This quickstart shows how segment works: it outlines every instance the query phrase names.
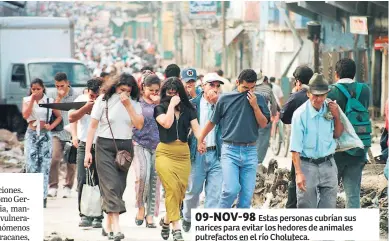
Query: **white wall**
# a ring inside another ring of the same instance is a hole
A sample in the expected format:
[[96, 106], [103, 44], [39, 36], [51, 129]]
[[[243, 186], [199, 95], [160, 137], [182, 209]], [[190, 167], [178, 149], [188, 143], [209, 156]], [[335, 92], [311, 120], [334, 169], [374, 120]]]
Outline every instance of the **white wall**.
[[[264, 74], [268, 76], [268, 77], [273, 76], [279, 79], [283, 73], [299, 47], [299, 42], [293, 35], [292, 31], [279, 31], [266, 31], [264, 37], [264, 41], [263, 56], [260, 56], [261, 60], [261, 68]], [[307, 39], [307, 35], [300, 32], [302, 40], [303, 38], [304, 43], [303, 47], [298, 56], [295, 60], [290, 69], [288, 73], [288, 77], [292, 77], [292, 73], [296, 67], [302, 64], [311, 64], [312, 62], [313, 49], [312, 42]]]

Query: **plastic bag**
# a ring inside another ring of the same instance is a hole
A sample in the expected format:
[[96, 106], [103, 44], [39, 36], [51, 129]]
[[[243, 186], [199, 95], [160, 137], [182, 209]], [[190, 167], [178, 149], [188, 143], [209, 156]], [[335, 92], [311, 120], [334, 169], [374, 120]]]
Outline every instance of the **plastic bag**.
[[98, 217], [102, 216], [101, 200], [101, 196], [100, 192], [99, 187], [98, 185], [94, 185], [93, 176], [88, 168], [86, 171], [86, 182], [83, 186], [80, 205], [80, 210], [82, 214], [88, 217]]
[[[338, 109], [340, 114], [340, 118], [342, 123], [344, 127], [344, 130], [341, 136], [337, 139], [335, 139], [336, 143], [337, 143], [336, 152], [343, 152], [351, 149], [358, 148], [364, 149], [364, 145], [356, 133], [351, 123], [340, 107], [338, 105]], [[326, 103], [328, 106], [328, 99], [327, 98]]]

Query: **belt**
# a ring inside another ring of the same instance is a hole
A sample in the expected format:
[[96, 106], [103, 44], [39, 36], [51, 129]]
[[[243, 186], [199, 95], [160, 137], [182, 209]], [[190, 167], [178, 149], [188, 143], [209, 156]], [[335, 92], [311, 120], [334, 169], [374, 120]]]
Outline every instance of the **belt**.
[[[86, 142], [80, 141], [79, 140], [79, 144], [83, 144], [81, 145], [86, 146]], [[92, 144], [91, 148], [94, 149], [95, 149], [95, 144]]]
[[207, 147], [206, 150], [208, 151], [212, 151], [216, 150], [216, 146], [209, 146], [211, 147]]
[[326, 161], [330, 161], [333, 157], [332, 153], [331, 155], [328, 155], [328, 156], [316, 159], [304, 157], [300, 157], [301, 160], [313, 163], [317, 165], [318, 165], [325, 162]]
[[256, 146], [256, 142], [249, 143], [237, 142], [223, 141], [226, 145], [227, 144], [235, 146]]

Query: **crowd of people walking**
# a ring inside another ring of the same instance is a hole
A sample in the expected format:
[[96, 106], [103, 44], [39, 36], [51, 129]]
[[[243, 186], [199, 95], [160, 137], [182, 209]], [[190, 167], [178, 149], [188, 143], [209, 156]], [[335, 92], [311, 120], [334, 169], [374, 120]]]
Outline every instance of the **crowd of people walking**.
[[[342, 59], [335, 65], [337, 83], [331, 86], [322, 74], [314, 73], [308, 66], [299, 66], [294, 73], [294, 89], [289, 99], [284, 102], [277, 85], [260, 71], [246, 69], [241, 72], [235, 83], [235, 89], [226, 92], [223, 86], [232, 84], [216, 72], [198, 76], [194, 68], [180, 69], [175, 63], [167, 66], [162, 80], [149, 68], [144, 69], [141, 79], [137, 81], [131, 74], [125, 73], [106, 79], [97, 77], [88, 81], [86, 90], [80, 96], [70, 86], [65, 73], [57, 73], [54, 77], [57, 92], [51, 97], [46, 96], [43, 81], [38, 78], [31, 82], [31, 94], [23, 99], [23, 117], [30, 123], [26, 135], [26, 148], [27, 172], [44, 173], [44, 207], [48, 197], [56, 197], [58, 187], [58, 171], [65, 143], [70, 141], [77, 150], [77, 164], [68, 164], [63, 196], [68, 197], [74, 181], [74, 176], [77, 168], [78, 206], [81, 220], [78, 226], [102, 228], [102, 234], [113, 240], [122, 240], [125, 236], [120, 229], [119, 218], [126, 210], [123, 194], [126, 188], [129, 165], [123, 165], [123, 160], [130, 163], [136, 174], [134, 198], [138, 211], [135, 218], [136, 225], [141, 226], [145, 222], [146, 228], [157, 228], [154, 219], [159, 216], [162, 185], [164, 193], [166, 214], [159, 222], [162, 239], [167, 240], [171, 233], [175, 241], [184, 241], [181, 228], [187, 233], [191, 228], [191, 209], [199, 207], [200, 193], [205, 192], [205, 208], [231, 208], [236, 201], [237, 208], [250, 208], [256, 180], [257, 167], [265, 158], [271, 136], [272, 120], [279, 118], [286, 124], [291, 124], [291, 147], [292, 157], [291, 180], [288, 190], [287, 208], [336, 208], [336, 201], [338, 182], [342, 181], [346, 192], [347, 208], [359, 208], [362, 171], [367, 161], [366, 152], [370, 144], [371, 125], [367, 109], [369, 105], [370, 91], [368, 85], [354, 81], [356, 69], [354, 61], [350, 59]], [[90, 172], [95, 183], [99, 185], [102, 202], [101, 209], [106, 215], [86, 216], [81, 212], [83, 186], [87, 181]], [[337, 141], [349, 124], [353, 125], [355, 134], [364, 145], [357, 144], [345, 151], [337, 152]], [[68, 111], [60, 111], [39, 107], [39, 103], [65, 103], [86, 101], [81, 108]], [[70, 133], [65, 129], [70, 124]]]

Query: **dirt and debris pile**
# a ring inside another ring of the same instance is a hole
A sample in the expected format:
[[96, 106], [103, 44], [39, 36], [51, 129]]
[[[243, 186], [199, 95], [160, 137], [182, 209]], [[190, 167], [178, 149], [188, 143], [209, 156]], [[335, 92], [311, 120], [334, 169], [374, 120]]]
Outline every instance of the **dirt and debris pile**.
[[257, 169], [256, 184], [254, 193], [252, 201], [252, 206], [255, 208], [284, 208], [287, 200], [287, 190], [289, 179], [289, 170], [284, 168], [278, 168], [278, 164], [276, 160], [272, 159], [269, 163], [268, 168], [264, 167], [263, 165], [259, 165]]
[[3, 169], [4, 168], [20, 168], [24, 165], [25, 159], [23, 151], [24, 149], [23, 142], [18, 141], [17, 135], [9, 131], [4, 129], [0, 129], [0, 163]]
[[62, 238], [61, 235], [56, 232], [52, 232], [52, 233], [44, 238], [44, 241], [74, 241], [74, 239], [70, 238]]
[[[252, 206], [255, 208], [267, 209], [268, 208], [285, 208], [288, 195], [289, 171], [290, 170], [278, 168], [277, 160], [273, 159], [269, 162], [268, 169], [262, 165], [259, 165], [257, 169], [256, 184], [252, 202]], [[380, 229], [382, 237], [388, 237], [388, 206], [387, 181], [383, 174], [384, 165], [376, 164], [367, 164], [364, 169], [362, 176], [361, 191], [361, 208], [380, 208]], [[346, 196], [342, 184], [340, 184], [337, 199], [337, 208], [346, 208]]]

